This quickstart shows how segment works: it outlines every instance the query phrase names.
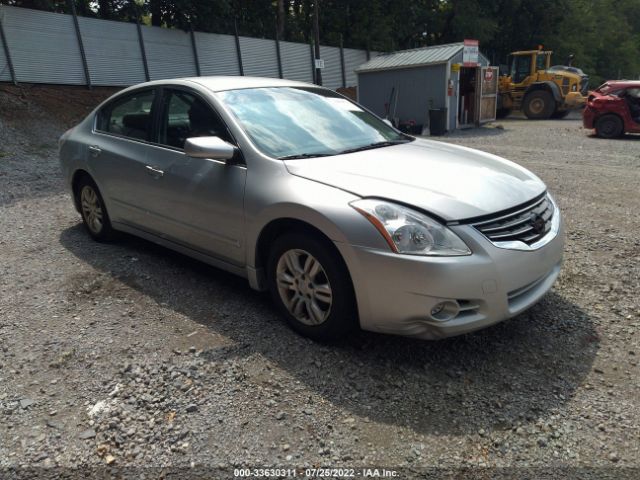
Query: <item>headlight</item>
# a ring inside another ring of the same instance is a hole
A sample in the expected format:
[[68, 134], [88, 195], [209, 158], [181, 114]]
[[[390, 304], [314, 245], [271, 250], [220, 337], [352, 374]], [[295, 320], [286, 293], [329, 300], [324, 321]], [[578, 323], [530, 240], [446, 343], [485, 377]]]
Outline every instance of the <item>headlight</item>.
[[350, 203], [350, 205], [369, 220], [383, 236], [393, 251], [397, 253], [415, 255], [450, 256], [470, 255], [471, 251], [463, 241], [447, 227], [421, 213], [397, 204], [377, 199], [362, 199]]

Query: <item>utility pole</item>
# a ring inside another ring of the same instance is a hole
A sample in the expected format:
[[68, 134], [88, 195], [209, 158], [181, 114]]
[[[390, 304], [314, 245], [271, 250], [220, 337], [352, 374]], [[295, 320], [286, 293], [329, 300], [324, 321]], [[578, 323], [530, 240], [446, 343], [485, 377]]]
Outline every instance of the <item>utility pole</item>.
[[321, 70], [318, 66], [318, 61], [320, 58], [319, 21], [319, 0], [314, 0], [314, 39], [315, 57], [316, 83], [321, 86], [322, 84], [322, 77]]

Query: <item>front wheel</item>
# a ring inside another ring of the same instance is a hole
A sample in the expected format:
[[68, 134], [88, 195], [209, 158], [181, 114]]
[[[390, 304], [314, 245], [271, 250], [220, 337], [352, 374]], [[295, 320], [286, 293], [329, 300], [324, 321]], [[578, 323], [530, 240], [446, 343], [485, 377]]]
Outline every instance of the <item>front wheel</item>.
[[303, 233], [290, 233], [277, 238], [271, 250], [267, 271], [269, 288], [272, 298], [284, 315], [291, 327], [299, 333], [316, 340], [333, 340], [344, 336], [357, 325], [357, 311], [353, 289], [349, 273], [338, 253], [325, 242]]
[[526, 95], [524, 101], [523, 110], [528, 119], [549, 119], [555, 110], [555, 103], [552, 95], [548, 92], [544, 90], [536, 90]]
[[624, 127], [621, 119], [616, 115], [611, 114], [607, 114], [599, 118], [596, 122], [596, 134], [600, 137], [609, 139], [618, 137], [622, 135]]

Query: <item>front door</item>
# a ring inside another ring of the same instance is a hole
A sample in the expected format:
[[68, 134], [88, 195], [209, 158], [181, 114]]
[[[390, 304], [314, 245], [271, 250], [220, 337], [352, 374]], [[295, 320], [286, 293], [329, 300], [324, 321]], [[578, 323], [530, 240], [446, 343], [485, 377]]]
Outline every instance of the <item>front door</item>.
[[246, 177], [246, 167], [239, 157], [226, 162], [188, 157], [183, 150], [185, 140], [190, 137], [207, 136], [218, 136], [229, 142], [235, 143], [227, 128], [211, 106], [196, 93], [185, 89], [163, 88], [158, 133], [153, 145], [149, 149], [147, 160], [150, 174], [146, 190], [149, 213], [153, 218], [153, 233], [173, 241], [224, 260], [240, 265], [244, 263], [244, 221], [243, 202]]
[[624, 130], [634, 133], [640, 133], [640, 87], [633, 87], [627, 89], [621, 97], [624, 99], [626, 108], [625, 114], [623, 118], [628, 116], [631, 121], [625, 121], [626, 125]]
[[496, 120], [498, 84], [498, 67], [481, 67], [478, 72], [480, 77], [480, 90], [478, 110], [478, 117], [477, 121], [479, 125]]
[[515, 88], [522, 87], [532, 74], [532, 57], [529, 55], [513, 55], [510, 74]]

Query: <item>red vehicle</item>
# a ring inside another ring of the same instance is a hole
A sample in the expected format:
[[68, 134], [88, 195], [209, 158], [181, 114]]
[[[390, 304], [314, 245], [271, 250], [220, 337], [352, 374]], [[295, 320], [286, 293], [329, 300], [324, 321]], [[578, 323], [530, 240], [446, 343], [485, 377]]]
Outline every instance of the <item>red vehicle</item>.
[[617, 81], [608, 81], [589, 94], [586, 107], [583, 113], [583, 126], [588, 129], [595, 129], [598, 136], [605, 138], [613, 138], [618, 137], [625, 133], [640, 133], [640, 81], [615, 80]]

